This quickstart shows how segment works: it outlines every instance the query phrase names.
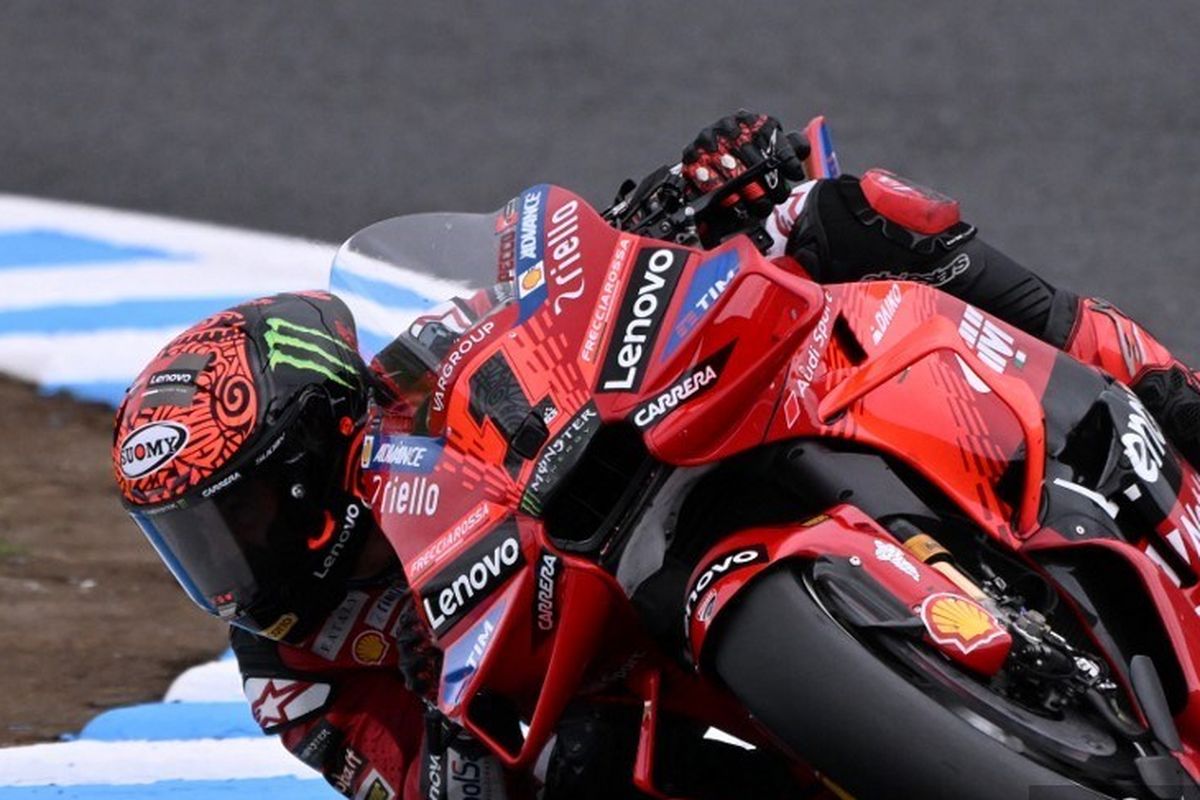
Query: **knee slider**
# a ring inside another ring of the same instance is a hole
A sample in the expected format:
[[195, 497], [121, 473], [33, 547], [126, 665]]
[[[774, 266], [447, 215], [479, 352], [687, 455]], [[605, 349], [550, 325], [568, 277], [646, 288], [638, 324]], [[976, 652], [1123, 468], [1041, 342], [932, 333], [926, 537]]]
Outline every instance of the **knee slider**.
[[866, 172], [858, 182], [869, 207], [887, 219], [917, 234], [928, 236], [943, 233], [961, 221], [958, 201], [931, 189], [917, 184], [886, 170], [875, 168]]
[[974, 238], [975, 228], [961, 220], [956, 202], [931, 190], [920, 187], [883, 170], [871, 170], [861, 178], [847, 175], [818, 182], [809, 203], [810, 212], [801, 217], [788, 242], [788, 253], [799, 260], [819, 280], [827, 282], [854, 281], [883, 274], [898, 275], [922, 274], [952, 259], [960, 247]]

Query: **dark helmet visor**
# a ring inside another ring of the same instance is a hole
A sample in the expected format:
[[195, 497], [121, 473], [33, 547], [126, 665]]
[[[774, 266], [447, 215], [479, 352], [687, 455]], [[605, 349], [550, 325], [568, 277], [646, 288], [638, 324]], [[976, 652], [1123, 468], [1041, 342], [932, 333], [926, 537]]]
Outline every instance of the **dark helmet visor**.
[[327, 560], [339, 530], [341, 506], [331, 512], [329, 504], [339, 482], [341, 463], [329, 457], [328, 439], [333, 420], [310, 410], [281, 426], [285, 432], [229, 466], [195, 501], [184, 501], [149, 509], [129, 508], [130, 514], [193, 601], [207, 612], [259, 635], [295, 641], [328, 606], [326, 594], [344, 589], [320, 580], [323, 560]]

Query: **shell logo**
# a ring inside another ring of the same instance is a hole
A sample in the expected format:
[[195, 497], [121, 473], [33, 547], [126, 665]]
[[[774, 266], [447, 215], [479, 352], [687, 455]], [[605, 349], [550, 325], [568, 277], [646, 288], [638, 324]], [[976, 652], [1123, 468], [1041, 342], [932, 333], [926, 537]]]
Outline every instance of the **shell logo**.
[[388, 649], [388, 644], [381, 633], [374, 631], [367, 631], [358, 635], [353, 642], [352, 652], [355, 660], [359, 663], [365, 665], [376, 665], [381, 663]]
[[540, 287], [544, 284], [544, 269], [541, 261], [520, 275], [519, 282], [520, 297], [524, 297]]
[[1006, 635], [1006, 631], [989, 612], [975, 602], [962, 596], [946, 593], [940, 593], [928, 596], [921, 606], [920, 616], [931, 638], [940, 645], [952, 646], [964, 654], [968, 654]]

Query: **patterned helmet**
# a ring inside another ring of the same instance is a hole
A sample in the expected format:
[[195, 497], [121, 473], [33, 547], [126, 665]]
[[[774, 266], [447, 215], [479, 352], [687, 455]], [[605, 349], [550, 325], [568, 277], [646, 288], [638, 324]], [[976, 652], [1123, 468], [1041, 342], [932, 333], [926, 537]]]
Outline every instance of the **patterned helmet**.
[[113, 464], [125, 507], [191, 598], [204, 610], [242, 628], [280, 641], [299, 642], [342, 598], [349, 573], [374, 522], [364, 502], [353, 489], [353, 453], [366, 418], [370, 379], [357, 349], [353, 318], [343, 302], [328, 294], [313, 292], [265, 297], [216, 314], [179, 335], [162, 350], [130, 386], [115, 422]]

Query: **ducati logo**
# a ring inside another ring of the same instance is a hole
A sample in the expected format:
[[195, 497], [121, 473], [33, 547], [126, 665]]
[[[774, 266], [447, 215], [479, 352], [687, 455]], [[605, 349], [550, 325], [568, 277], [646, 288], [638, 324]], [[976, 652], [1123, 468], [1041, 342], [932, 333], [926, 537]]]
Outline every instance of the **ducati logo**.
[[165, 466], [176, 457], [186, 444], [189, 437], [188, 428], [180, 424], [171, 422], [157, 422], [139, 427], [126, 436], [120, 446], [120, 470], [127, 479], [137, 479], [148, 475]]

